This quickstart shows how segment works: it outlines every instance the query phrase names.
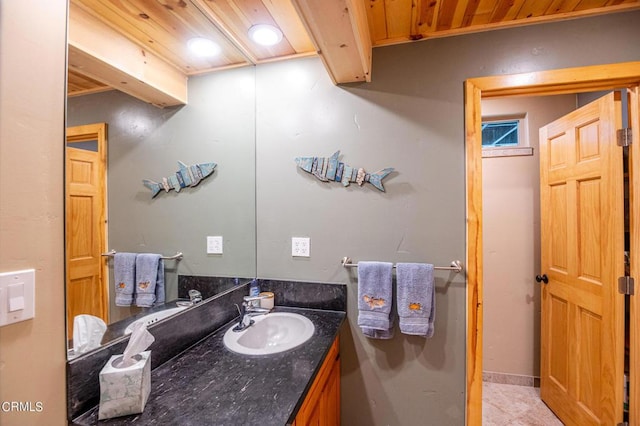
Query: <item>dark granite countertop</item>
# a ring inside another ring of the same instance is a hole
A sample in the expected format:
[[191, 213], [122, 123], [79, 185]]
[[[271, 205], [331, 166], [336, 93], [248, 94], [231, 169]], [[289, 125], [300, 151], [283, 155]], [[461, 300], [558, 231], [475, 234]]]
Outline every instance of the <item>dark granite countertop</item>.
[[231, 324], [227, 324], [189, 349], [152, 371], [151, 378], [151, 392], [143, 413], [134, 415], [98, 421], [98, 406], [75, 419], [71, 424], [80, 426], [101, 424], [116, 425], [167, 425], [176, 426], [239, 425], [282, 426], [293, 420], [346, 316], [345, 312], [297, 308], [277, 307], [274, 311], [298, 313], [307, 317], [315, 324], [314, 336], [302, 346], [282, 353], [265, 356], [249, 356], [236, 354], [226, 349], [222, 341], [223, 335]]

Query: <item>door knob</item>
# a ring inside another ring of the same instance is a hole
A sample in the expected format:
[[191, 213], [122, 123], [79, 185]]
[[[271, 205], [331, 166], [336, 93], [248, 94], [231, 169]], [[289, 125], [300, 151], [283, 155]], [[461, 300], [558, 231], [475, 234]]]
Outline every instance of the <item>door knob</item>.
[[548, 282], [548, 278], [546, 274], [542, 274], [544, 275], [536, 275], [536, 277], [535, 278], [538, 283], [542, 282], [545, 284], [549, 283]]

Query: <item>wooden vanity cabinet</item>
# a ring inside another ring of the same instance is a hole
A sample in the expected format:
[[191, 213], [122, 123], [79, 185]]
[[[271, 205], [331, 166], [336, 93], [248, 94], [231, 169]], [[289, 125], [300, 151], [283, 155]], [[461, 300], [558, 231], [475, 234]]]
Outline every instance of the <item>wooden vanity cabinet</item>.
[[339, 339], [337, 336], [329, 351], [321, 368], [312, 385], [310, 390], [297, 415], [293, 426], [336, 426], [340, 425], [340, 362]]

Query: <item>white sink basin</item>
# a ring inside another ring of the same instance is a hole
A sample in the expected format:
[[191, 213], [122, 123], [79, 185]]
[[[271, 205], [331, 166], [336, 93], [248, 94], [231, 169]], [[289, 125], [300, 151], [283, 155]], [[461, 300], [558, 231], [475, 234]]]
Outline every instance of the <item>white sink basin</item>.
[[154, 323], [171, 316], [187, 308], [185, 307], [175, 307], [152, 313], [138, 319], [127, 326], [124, 332], [124, 336], [125, 335], [131, 334], [135, 324], [141, 323], [145, 323], [147, 327]]
[[265, 355], [277, 353], [292, 349], [304, 343], [313, 335], [315, 328], [312, 322], [307, 318], [299, 314], [283, 312], [277, 312], [253, 317], [255, 324], [240, 332], [232, 331], [236, 324], [228, 329], [223, 338], [224, 345], [233, 352], [248, 355]]

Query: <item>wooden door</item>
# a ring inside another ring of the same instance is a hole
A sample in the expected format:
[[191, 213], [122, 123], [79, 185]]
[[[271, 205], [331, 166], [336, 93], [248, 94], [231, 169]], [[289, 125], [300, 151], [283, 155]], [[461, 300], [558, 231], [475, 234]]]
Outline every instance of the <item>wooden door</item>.
[[629, 425], [640, 425], [640, 315], [638, 278], [640, 278], [640, 136], [639, 132], [640, 126], [640, 88], [636, 86], [630, 90], [630, 126], [632, 130], [632, 144], [630, 150], [629, 192], [630, 204], [629, 224], [630, 234], [630, 275], [636, 279], [635, 294], [630, 297], [629, 304], [630, 308], [629, 337]]
[[106, 263], [101, 255], [106, 249], [106, 124], [91, 125], [67, 128], [66, 165], [66, 201], [65, 205], [66, 225], [66, 290], [67, 322], [68, 338], [72, 338], [74, 316], [81, 314], [90, 314], [101, 318], [108, 323], [108, 278], [106, 274]]
[[620, 119], [618, 94], [612, 93], [540, 129], [541, 201], [541, 270], [548, 278], [548, 284], [542, 284], [541, 345], [541, 398], [566, 425], [614, 425], [622, 420], [623, 410], [624, 312], [624, 296], [618, 293], [617, 278], [624, 275], [624, 226], [623, 149], [616, 144], [616, 130]]

